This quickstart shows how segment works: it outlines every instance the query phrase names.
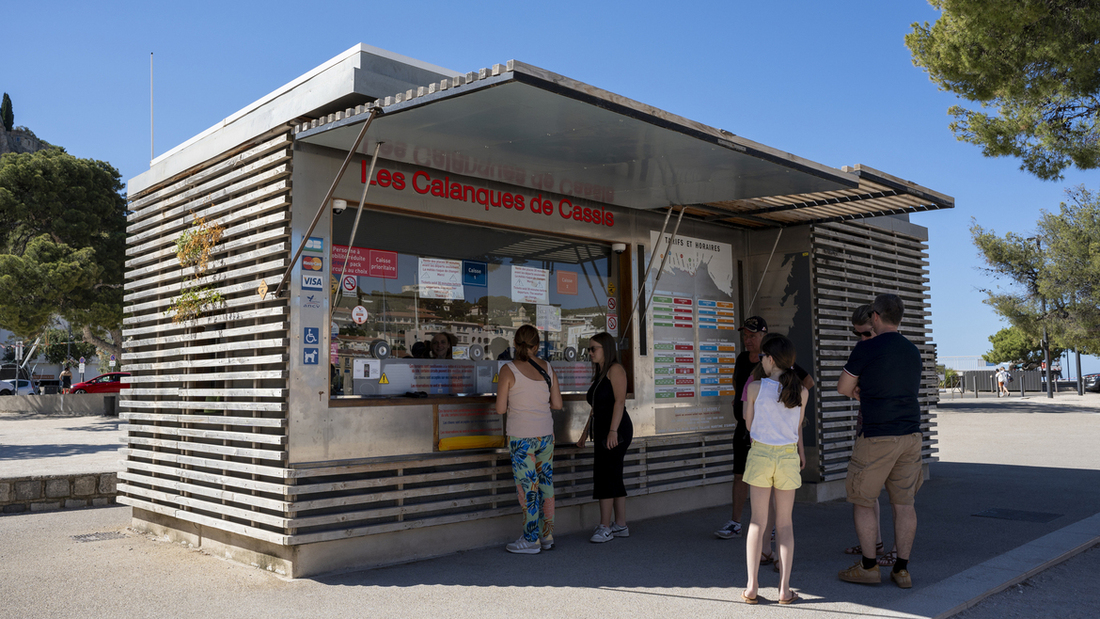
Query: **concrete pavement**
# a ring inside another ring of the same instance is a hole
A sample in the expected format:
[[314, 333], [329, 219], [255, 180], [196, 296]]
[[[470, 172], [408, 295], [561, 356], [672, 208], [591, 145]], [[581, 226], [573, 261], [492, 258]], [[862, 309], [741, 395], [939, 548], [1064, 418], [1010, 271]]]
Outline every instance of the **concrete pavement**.
[[[1100, 542], [1100, 461], [1093, 450], [1100, 441], [1100, 396], [1060, 394], [1057, 398], [945, 400], [939, 414], [940, 457], [918, 497], [919, 531], [910, 567], [915, 588], [904, 592], [888, 582], [872, 587], [840, 583], [835, 574], [852, 562], [841, 550], [854, 542], [849, 505], [842, 502], [795, 505], [796, 552], [792, 584], [805, 601], [781, 611], [774, 603], [749, 608], [737, 598], [745, 579], [744, 540], [717, 540], [711, 533], [729, 517], [727, 509], [711, 509], [631, 524], [631, 537], [600, 545], [587, 543], [586, 536], [561, 536], [554, 552], [516, 557], [495, 546], [405, 565], [291, 581], [127, 531], [128, 509], [123, 507], [0, 516], [0, 617], [125, 616], [235, 616], [259, 613], [322, 617], [371, 616], [491, 616], [590, 617], [747, 616], [759, 613], [798, 612], [800, 616], [945, 616], [973, 606], [999, 589], [1041, 589], [1062, 603], [1050, 613], [1072, 615], [1075, 606], [1100, 604], [1078, 581], [1095, 573], [1015, 588], [1015, 582], [1035, 582], [1069, 556], [1085, 562], [1100, 553], [1085, 551]], [[774, 602], [779, 577], [764, 567], [761, 596]], [[0, 479], [14, 460], [0, 454]], [[884, 525], [889, 532], [889, 508], [885, 508]]]

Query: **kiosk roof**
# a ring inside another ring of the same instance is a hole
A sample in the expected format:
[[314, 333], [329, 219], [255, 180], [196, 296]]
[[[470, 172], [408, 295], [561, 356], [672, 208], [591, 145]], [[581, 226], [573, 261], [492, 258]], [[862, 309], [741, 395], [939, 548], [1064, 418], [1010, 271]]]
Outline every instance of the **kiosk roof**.
[[[379, 112], [359, 150], [364, 154], [373, 152], [375, 143], [404, 144], [404, 162], [492, 181], [522, 177], [518, 184], [557, 193], [584, 197], [623, 207], [652, 210], [684, 206], [688, 216], [739, 228], [773, 227], [885, 215], [952, 207], [954, 199], [863, 166], [838, 170], [517, 61], [473, 72], [378, 100]], [[347, 152], [368, 116], [367, 106], [297, 127], [296, 139]]]

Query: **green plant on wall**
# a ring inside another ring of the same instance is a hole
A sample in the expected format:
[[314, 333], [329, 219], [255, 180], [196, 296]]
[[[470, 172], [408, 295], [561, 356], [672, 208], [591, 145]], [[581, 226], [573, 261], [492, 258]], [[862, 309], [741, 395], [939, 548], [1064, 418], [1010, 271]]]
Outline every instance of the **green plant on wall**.
[[224, 233], [224, 227], [217, 224], [208, 224], [203, 216], [195, 219], [191, 227], [184, 231], [176, 240], [176, 254], [181, 267], [194, 267], [183, 285], [180, 296], [173, 299], [168, 310], [176, 323], [189, 321], [198, 318], [206, 311], [224, 304], [224, 298], [210, 285], [197, 286], [197, 281], [207, 272], [211, 252]]

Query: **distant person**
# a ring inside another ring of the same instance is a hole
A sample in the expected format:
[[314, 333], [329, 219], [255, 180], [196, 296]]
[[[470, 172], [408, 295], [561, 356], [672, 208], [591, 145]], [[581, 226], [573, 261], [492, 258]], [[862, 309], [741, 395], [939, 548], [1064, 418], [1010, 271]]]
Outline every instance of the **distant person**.
[[897, 295], [881, 294], [873, 301], [871, 318], [875, 337], [858, 343], [850, 355], [838, 380], [838, 393], [859, 400], [863, 417], [863, 435], [856, 438], [848, 469], [846, 482], [847, 500], [854, 505], [856, 530], [862, 550], [861, 560], [837, 575], [844, 581], [865, 584], [881, 583], [881, 574], [874, 551], [877, 525], [872, 508], [884, 483], [893, 509], [897, 559], [891, 571], [891, 578], [900, 588], [912, 588], [911, 576], [907, 570], [917, 525], [915, 496], [923, 481], [921, 453], [922, 442], [920, 397], [923, 363], [919, 349], [897, 331], [904, 314], [904, 305]]
[[743, 412], [752, 441], [743, 478], [750, 487], [751, 501], [751, 519], [746, 539], [747, 585], [741, 596], [746, 603], [757, 604], [758, 574], [763, 554], [764, 537], [768, 529], [770, 498], [774, 490], [776, 507], [774, 516], [779, 554], [777, 563], [780, 567], [779, 604], [791, 604], [801, 599], [789, 586], [794, 548], [792, 516], [795, 492], [801, 485], [801, 472], [806, 462], [802, 434], [802, 429], [809, 392], [793, 368], [796, 356], [794, 345], [787, 337], [771, 335], [762, 343], [759, 355], [762, 377], [745, 387], [748, 395]]
[[553, 550], [554, 509], [553, 466], [554, 444], [552, 410], [563, 408], [558, 379], [549, 363], [535, 357], [540, 341], [539, 331], [531, 325], [525, 325], [516, 330], [514, 341], [517, 360], [508, 362], [500, 369], [496, 403], [496, 414], [506, 415], [506, 430], [518, 497], [524, 520], [522, 537], [506, 545], [507, 552], [519, 554], [537, 554], [542, 550]]
[[1002, 395], [1009, 396], [1011, 395], [1007, 385], [1011, 380], [1011, 375], [1006, 367], [999, 367], [995, 374], [998, 385], [998, 398]]
[[65, 365], [60, 375], [62, 394], [67, 394], [71, 392], [72, 377], [72, 373], [68, 365]]
[[590, 431], [594, 443], [593, 480], [593, 498], [599, 501], [600, 521], [589, 541], [595, 543], [609, 542], [616, 537], [629, 537], [629, 529], [626, 522], [625, 499], [627, 495], [624, 480], [624, 459], [633, 437], [633, 425], [625, 406], [627, 390], [627, 374], [619, 359], [618, 348], [614, 337], [604, 331], [590, 338], [588, 351], [594, 367], [593, 381], [585, 399], [592, 408], [592, 414], [577, 443], [577, 447], [584, 447]]
[[457, 337], [448, 332], [439, 332], [434, 334], [430, 342], [430, 358], [437, 359], [453, 359], [453, 349], [457, 344]]
[[[872, 306], [867, 303], [856, 308], [851, 316], [852, 332], [861, 342], [871, 339], [875, 334], [872, 324]], [[875, 552], [878, 557], [876, 562], [881, 566], [892, 567], [897, 559], [896, 546], [889, 552], [884, 552], [884, 546], [882, 538], [880, 507], [877, 496], [872, 507], [873, 507], [876, 525], [876, 539]], [[857, 418], [854, 436], [858, 437], [862, 435], [863, 429], [863, 421], [862, 408], [860, 408]], [[845, 549], [845, 553], [851, 555], [863, 555], [861, 544], [856, 545]], [[853, 520], [855, 517], [855, 510], [853, 506]]]

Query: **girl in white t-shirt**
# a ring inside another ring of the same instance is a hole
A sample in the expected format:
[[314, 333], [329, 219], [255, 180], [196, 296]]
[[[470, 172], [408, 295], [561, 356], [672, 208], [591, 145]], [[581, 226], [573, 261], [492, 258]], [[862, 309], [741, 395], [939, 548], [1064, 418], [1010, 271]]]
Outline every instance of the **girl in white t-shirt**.
[[789, 586], [794, 546], [792, 515], [795, 492], [801, 485], [801, 470], [806, 465], [801, 430], [809, 394], [793, 369], [796, 355], [793, 343], [786, 337], [772, 335], [761, 344], [760, 363], [763, 377], [748, 384], [744, 416], [752, 441], [743, 478], [750, 487], [751, 519], [746, 540], [746, 557], [748, 569], [748, 583], [741, 595], [746, 603], [757, 604], [758, 575], [764, 538], [767, 528], [770, 496], [774, 487], [776, 510], [775, 519], [780, 569], [779, 604], [791, 604], [800, 598]]

